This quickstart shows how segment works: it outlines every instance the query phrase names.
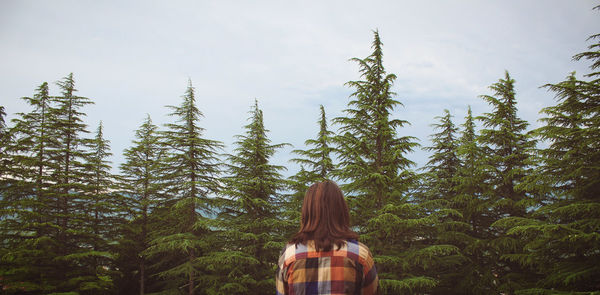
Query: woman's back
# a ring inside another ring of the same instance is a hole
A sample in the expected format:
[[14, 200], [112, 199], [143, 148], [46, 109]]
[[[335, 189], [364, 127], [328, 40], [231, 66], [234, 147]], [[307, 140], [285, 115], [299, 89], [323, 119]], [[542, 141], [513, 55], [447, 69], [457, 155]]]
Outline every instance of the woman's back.
[[277, 277], [277, 294], [376, 294], [378, 280], [371, 253], [365, 245], [355, 240], [349, 240], [340, 247], [334, 247], [329, 251], [316, 251], [315, 244], [312, 240], [304, 244], [288, 244], [279, 257]]
[[292, 237], [280, 256], [276, 280], [276, 286], [277, 294], [292, 294], [296, 295], [313, 294], [363, 294], [368, 295], [377, 293], [378, 279], [372, 256], [368, 248], [363, 244], [358, 242], [359, 235], [351, 230], [349, 211], [341, 190], [334, 182], [326, 180], [322, 182], [316, 183], [309, 187], [304, 197], [299, 231]]

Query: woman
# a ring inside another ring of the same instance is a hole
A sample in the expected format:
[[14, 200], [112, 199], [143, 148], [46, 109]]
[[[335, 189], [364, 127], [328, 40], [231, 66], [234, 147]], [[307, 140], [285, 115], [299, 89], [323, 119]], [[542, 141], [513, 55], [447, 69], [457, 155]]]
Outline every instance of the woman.
[[276, 281], [277, 294], [376, 294], [378, 285], [378, 279], [371, 253], [365, 245], [357, 241], [359, 236], [349, 228], [349, 211], [340, 188], [333, 181], [325, 181], [311, 186], [305, 194], [302, 209], [301, 226], [299, 232], [293, 236], [289, 243], [284, 249], [279, 259]]

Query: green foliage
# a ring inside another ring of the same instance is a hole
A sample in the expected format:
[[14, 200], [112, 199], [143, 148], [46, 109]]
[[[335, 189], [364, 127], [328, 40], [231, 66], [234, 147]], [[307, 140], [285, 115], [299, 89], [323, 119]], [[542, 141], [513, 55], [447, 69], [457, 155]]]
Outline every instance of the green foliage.
[[6, 267], [1, 270], [7, 289], [19, 288], [25, 281], [28, 285], [18, 292], [39, 291], [44, 293], [59, 292], [78, 292], [83, 291], [87, 294], [100, 294], [111, 290], [113, 272], [109, 271], [113, 257], [108, 246], [108, 236], [113, 235], [107, 225], [117, 225], [114, 219], [104, 217], [110, 216], [112, 203], [105, 191], [111, 187], [110, 165], [104, 160], [110, 154], [107, 140], [102, 139], [102, 131], [100, 127], [95, 140], [82, 137], [88, 132], [83, 121], [84, 114], [80, 108], [92, 103], [88, 98], [77, 96], [73, 75], [71, 74], [56, 83], [62, 94], [58, 96], [50, 96], [47, 82], [41, 85], [34, 96], [22, 98], [34, 109], [28, 113], [22, 113], [13, 121], [14, 125], [9, 131], [14, 143], [7, 148], [8, 176], [2, 179], [2, 200], [8, 202], [3, 213], [3, 243], [2, 258]]
[[494, 96], [484, 95], [480, 96], [493, 107], [493, 112], [483, 114], [476, 118], [483, 123], [483, 127], [478, 138], [484, 156], [480, 159], [484, 166], [484, 178], [488, 185], [483, 192], [489, 217], [485, 221], [484, 228], [488, 231], [485, 236], [487, 249], [482, 253], [490, 253], [490, 263], [486, 267], [486, 271], [498, 275], [498, 280], [493, 281], [498, 291], [509, 292], [529, 286], [537, 279], [536, 275], [528, 268], [508, 260], [500, 261], [501, 253], [514, 252], [520, 253], [522, 249], [522, 241], [506, 235], [501, 228], [494, 228], [492, 224], [501, 218], [518, 217], [526, 217], [533, 203], [533, 196], [524, 189], [525, 177], [535, 163], [531, 155], [536, 144], [525, 131], [528, 123], [517, 116], [516, 97], [514, 87], [515, 82], [506, 71], [504, 78], [491, 85], [490, 89], [494, 92]]
[[359, 72], [364, 80], [350, 81], [345, 84], [357, 90], [351, 95], [351, 99], [345, 112], [347, 116], [335, 118], [333, 122], [339, 125], [339, 133], [334, 139], [336, 146], [336, 152], [340, 161], [334, 175], [343, 182], [342, 187], [348, 196], [354, 225], [363, 233], [368, 220], [376, 215], [376, 211], [382, 208], [385, 204], [398, 202], [413, 183], [413, 173], [407, 170], [414, 163], [406, 158], [405, 154], [412, 151], [417, 145], [412, 137], [407, 136], [399, 137], [397, 129], [407, 125], [407, 121], [393, 118], [392, 111], [403, 104], [393, 98], [396, 94], [390, 90], [396, 78], [395, 74], [387, 74], [383, 65], [382, 43], [376, 30], [372, 44], [373, 54], [363, 59], [355, 58], [351, 59], [359, 64]]
[[10, 142], [11, 144], [12, 139], [5, 121], [6, 115], [5, 107], [0, 105], [0, 168], [0, 177], [5, 175], [7, 170], [7, 166], [9, 165], [8, 153], [8, 149]]
[[427, 165], [423, 168], [428, 170], [426, 184], [430, 186], [428, 189], [432, 196], [428, 196], [429, 200], [438, 198], [448, 200], [453, 198], [455, 194], [455, 180], [453, 176], [456, 174], [461, 164], [457, 154], [458, 143], [455, 137], [457, 130], [451, 119], [452, 117], [448, 110], [444, 110], [445, 115], [436, 117], [440, 122], [432, 125], [435, 130], [441, 130], [431, 136], [433, 146], [424, 148], [428, 151], [433, 152]]
[[321, 181], [323, 181], [330, 178], [330, 174], [335, 169], [330, 154], [335, 150], [331, 146], [333, 133], [327, 129], [327, 119], [326, 119], [324, 107], [321, 104], [320, 109], [320, 116], [318, 123], [320, 129], [316, 139], [309, 139], [305, 141], [305, 146], [314, 146], [314, 148], [303, 150], [294, 150], [293, 153], [298, 154], [302, 158], [294, 158], [292, 161], [299, 164], [303, 167], [307, 167], [309, 170], [302, 169], [303, 173], [301, 177], [303, 184], [308, 185]]
[[380, 284], [380, 288], [384, 294], [416, 294], [426, 292], [426, 290], [429, 290], [436, 286], [438, 282], [436, 280], [426, 277], [411, 277], [406, 279], [398, 280], [389, 279], [387, 280], [382, 280]]
[[[160, 176], [162, 171], [163, 159], [165, 152], [157, 132], [158, 127], [152, 123], [149, 114], [135, 133], [135, 138], [132, 142], [133, 146], [124, 151], [125, 162], [120, 165], [121, 174], [120, 181], [120, 189], [127, 198], [127, 211], [130, 221], [121, 228], [122, 237], [119, 243], [120, 246], [118, 250], [120, 259], [118, 263], [123, 275], [120, 293], [126, 293], [127, 288], [135, 289], [139, 288], [141, 294], [145, 293], [147, 282], [147, 258], [138, 254], [147, 250], [150, 238], [151, 229], [149, 225], [151, 213], [165, 200], [164, 186]], [[133, 281], [140, 281], [138, 286], [128, 285]]]
[[17, 118], [12, 120], [13, 126], [7, 130], [3, 129], [4, 134], [10, 141], [3, 143], [2, 168], [1, 190], [0, 228], [2, 245], [0, 274], [3, 278], [3, 284], [12, 292], [27, 290], [49, 290], [58, 282], [49, 282], [41, 279], [43, 272], [50, 270], [52, 259], [56, 254], [56, 237], [49, 238], [44, 235], [53, 230], [58, 229], [56, 225], [49, 223], [50, 213], [46, 205], [48, 196], [46, 191], [51, 177], [47, 171], [50, 165], [47, 149], [51, 142], [50, 129], [50, 99], [47, 83], [43, 83], [36, 91], [35, 96], [22, 98], [34, 109], [28, 113], [19, 113]]
[[[523, 253], [506, 253], [503, 258], [534, 269], [541, 275], [534, 287], [518, 291], [523, 294], [591, 294], [600, 292], [600, 281], [596, 275], [600, 270], [600, 235], [598, 231], [600, 227], [600, 221], [598, 192], [600, 188], [600, 156], [598, 143], [600, 139], [599, 103], [600, 87], [599, 80], [583, 81], [577, 79], [572, 72], [565, 81], [545, 86], [554, 93], [559, 103], [555, 106], [544, 108], [541, 112], [548, 116], [542, 119], [546, 125], [535, 130], [534, 134], [548, 143], [548, 147], [538, 151], [541, 164], [528, 178], [528, 185], [539, 193], [540, 206], [531, 219], [505, 219], [497, 222], [497, 226], [508, 228], [507, 234], [524, 240]], [[598, 66], [598, 49], [600, 45], [597, 43], [590, 46], [590, 51], [576, 55], [575, 59], [587, 58], [593, 61], [592, 71]], [[592, 72], [586, 76], [595, 78], [598, 73]], [[595, 39], [599, 36], [595, 35], [590, 38]]]
[[[153, 267], [157, 270], [158, 277], [169, 282], [163, 282], [162, 289], [170, 288], [177, 289], [185, 287], [192, 295], [201, 274], [201, 268], [193, 262], [210, 249], [209, 237], [211, 233], [209, 229], [198, 230], [194, 225], [200, 220], [206, 219], [211, 210], [211, 196], [219, 192], [221, 188], [219, 181], [220, 165], [217, 152], [222, 149], [222, 143], [201, 137], [204, 130], [197, 123], [203, 115], [196, 106], [195, 92], [190, 81], [180, 106], [168, 106], [172, 111], [171, 116], [176, 118], [176, 122], [166, 124], [167, 130], [161, 132], [161, 142], [165, 151], [164, 161], [169, 165], [160, 165], [160, 183], [164, 186], [165, 199], [161, 205], [161, 210], [156, 212], [156, 222], [161, 226], [149, 233], [150, 246], [142, 252], [149, 258], [156, 258]], [[147, 206], [150, 201], [148, 194], [153, 193], [148, 182], [146, 189], [147, 196], [142, 199], [142, 207]], [[150, 170], [156, 164], [148, 163], [146, 169]], [[149, 130], [153, 128], [147, 121], [145, 129]], [[147, 140], [153, 142], [151, 135]], [[149, 154], [155, 151], [147, 150]], [[146, 180], [152, 181], [147, 176]]]
[[227, 188], [220, 199], [220, 213], [217, 219], [222, 223], [219, 227], [223, 229], [219, 234], [219, 249], [222, 251], [210, 253], [209, 260], [220, 264], [219, 268], [209, 265], [204, 266], [220, 278], [211, 287], [215, 294], [228, 294], [232, 292], [242, 294], [271, 294], [274, 287], [274, 271], [279, 252], [285, 244], [280, 206], [284, 203], [281, 192], [286, 188], [286, 183], [280, 173], [285, 167], [271, 164], [270, 159], [278, 149], [283, 147], [287, 144], [271, 144], [267, 136], [268, 130], [264, 127], [263, 114], [256, 101], [250, 113], [250, 123], [245, 126], [245, 135], [238, 135], [234, 150], [235, 154], [228, 155], [228, 176], [222, 178]]
[[306, 146], [312, 146], [312, 148], [305, 150], [293, 150], [293, 152], [301, 157], [290, 160], [301, 165], [301, 170], [290, 178], [290, 190], [293, 192], [287, 196], [286, 209], [283, 215], [290, 221], [290, 226], [286, 235], [288, 237], [292, 236], [298, 229], [301, 217], [301, 209], [305, 193], [312, 184], [332, 178], [334, 166], [331, 155], [334, 151], [332, 144], [334, 134], [327, 129], [327, 121], [323, 105], [320, 105], [320, 114], [318, 122], [319, 131], [316, 139], [309, 139], [304, 142]]

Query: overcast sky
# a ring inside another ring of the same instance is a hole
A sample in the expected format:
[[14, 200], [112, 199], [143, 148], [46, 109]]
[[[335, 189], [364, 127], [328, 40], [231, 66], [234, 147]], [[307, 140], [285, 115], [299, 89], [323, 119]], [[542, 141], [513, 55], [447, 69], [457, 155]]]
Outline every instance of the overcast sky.
[[[519, 116], [529, 121], [532, 128], [538, 127], [539, 109], [555, 104], [553, 94], [539, 88], [542, 84], [558, 82], [571, 72], [586, 73], [588, 63], [571, 61], [571, 56], [587, 49], [586, 37], [600, 32], [600, 12], [592, 9], [598, 1], [577, 0], [497, 1], [22, 1], [0, 0], [0, 105], [4, 105], [10, 120], [18, 112], [31, 110], [19, 97], [33, 95], [35, 88], [45, 81], [51, 83], [51, 95], [59, 94], [56, 82], [73, 71], [79, 95], [91, 98], [96, 104], [84, 107], [91, 132], [102, 119], [114, 155], [111, 159], [116, 168], [123, 160], [121, 152], [131, 144], [134, 132], [148, 113], [158, 126], [170, 121], [165, 105], [179, 105], [190, 78], [196, 90], [198, 106], [205, 116], [199, 124], [206, 129], [205, 137], [222, 141], [231, 150], [235, 135], [242, 134], [255, 98], [263, 112], [272, 143], [290, 142], [294, 147], [281, 150], [272, 161], [290, 167], [285, 176], [295, 173], [299, 167], [288, 162], [292, 148], [305, 148], [302, 142], [317, 135], [318, 105], [323, 104], [329, 119], [342, 115], [352, 89], [345, 87], [344, 82], [359, 79], [358, 66], [348, 59], [355, 57], [364, 58], [371, 53], [372, 31], [378, 29], [383, 42], [384, 62], [387, 71], [399, 76], [393, 88], [404, 107], [396, 109], [393, 116], [410, 121], [411, 125], [398, 130], [400, 135], [417, 136], [423, 146], [428, 146], [434, 118], [449, 108], [457, 125], [463, 123], [467, 107], [471, 105], [475, 116], [492, 110], [478, 95], [491, 94], [488, 87], [502, 78], [506, 69], [516, 81]], [[428, 154], [419, 149], [407, 156], [421, 166], [426, 163]]]

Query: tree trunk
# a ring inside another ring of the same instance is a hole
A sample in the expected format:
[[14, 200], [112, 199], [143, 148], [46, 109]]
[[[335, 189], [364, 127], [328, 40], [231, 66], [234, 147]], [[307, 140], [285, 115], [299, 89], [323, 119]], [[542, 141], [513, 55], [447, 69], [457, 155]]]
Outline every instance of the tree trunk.
[[140, 262], [140, 295], [144, 295], [145, 293], [144, 286], [145, 288], [145, 262], [143, 258], [142, 258]]
[[[189, 275], [189, 281], [188, 285], [189, 289], [188, 293], [189, 295], [193, 295], [194, 293], [194, 271], [192, 270]], [[194, 253], [193, 248], [190, 252], [189, 259], [190, 264], [193, 262], [194, 258]]]

